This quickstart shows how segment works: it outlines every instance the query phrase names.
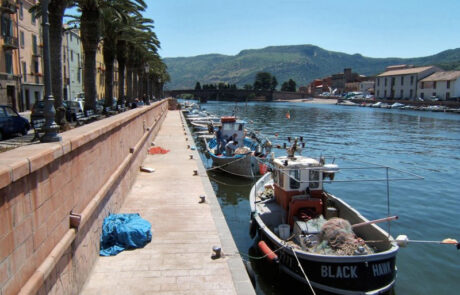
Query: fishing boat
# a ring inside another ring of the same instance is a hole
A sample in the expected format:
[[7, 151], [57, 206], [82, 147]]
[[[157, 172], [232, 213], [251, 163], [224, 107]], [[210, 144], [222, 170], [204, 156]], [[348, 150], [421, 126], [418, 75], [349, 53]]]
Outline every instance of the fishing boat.
[[249, 132], [245, 129], [246, 121], [237, 119], [235, 116], [223, 116], [220, 121], [223, 143], [228, 141], [236, 136], [237, 147], [233, 154], [219, 146], [216, 136], [210, 137], [206, 136], [202, 137], [208, 154], [212, 160], [213, 169], [217, 169], [236, 176], [247, 178], [253, 178], [265, 173], [265, 166], [262, 162], [270, 152], [271, 145], [268, 140], [262, 140], [253, 132]]
[[258, 248], [279, 270], [317, 290], [338, 294], [379, 294], [389, 291], [395, 283], [396, 273], [395, 261], [399, 247], [393, 238], [375, 223], [396, 219], [396, 217], [387, 217], [380, 220], [370, 221], [341, 199], [324, 190], [323, 184], [332, 182], [339, 169], [337, 164], [326, 164], [323, 157], [316, 159], [294, 154], [298, 150], [296, 141], [288, 150], [288, 155], [274, 158], [271, 163], [272, 172], [268, 172], [257, 181], [250, 192], [251, 221], [250, 232], [252, 238], [258, 237]]

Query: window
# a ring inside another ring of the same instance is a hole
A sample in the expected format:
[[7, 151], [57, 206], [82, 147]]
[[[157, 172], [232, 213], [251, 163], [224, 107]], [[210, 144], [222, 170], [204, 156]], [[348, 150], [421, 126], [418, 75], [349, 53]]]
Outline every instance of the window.
[[24, 48], [25, 44], [25, 38], [24, 31], [20, 31], [20, 44], [21, 48]]
[[73, 63], [73, 50], [71, 50], [70, 53], [70, 58]]
[[403, 96], [403, 90], [400, 90], [400, 97], [402, 100]]
[[447, 101], [450, 97], [450, 93], [448, 92], [446, 92], [446, 99]]
[[384, 83], [386, 87], [387, 85], [387, 78], [385, 76], [385, 83]]
[[318, 188], [320, 184], [319, 183], [319, 171], [317, 170], [310, 170], [309, 181], [309, 188], [313, 188], [314, 189]]
[[447, 83], [447, 84], [446, 88], [449, 89], [450, 89], [450, 81], [445, 82]]
[[414, 97], [413, 96], [413, 89], [410, 89], [410, 98]]
[[35, 13], [33, 12], [31, 12], [31, 21], [34, 26], [36, 24], [36, 20]]
[[18, 4], [20, 5], [19, 10], [19, 17], [22, 21], [24, 15], [23, 10], [23, 3], [22, 1]]
[[414, 80], [414, 76], [411, 76], [410, 79], [410, 84], [413, 85]]
[[3, 37], [12, 37], [13, 35], [13, 25], [9, 15], [5, 14], [3, 14], [1, 18], [1, 27], [2, 31], [1, 32]]
[[421, 89], [424, 89], [424, 82], [421, 82]]
[[424, 94], [423, 91], [420, 95], [422, 99], [424, 98]]
[[377, 86], [381, 85], [380, 84], [379, 81], [380, 83], [380, 78], [378, 78], [377, 81]]
[[388, 97], [387, 96], [387, 90], [384, 90], [384, 98]]
[[298, 189], [300, 187], [299, 176], [299, 170], [291, 170], [289, 172], [290, 179], [289, 181], [291, 190], [292, 189]]
[[26, 82], [27, 82], [27, 71], [26, 62], [22, 62], [22, 67], [23, 81]]
[[401, 85], [404, 85], [404, 76], [401, 76]]
[[8, 74], [13, 74], [13, 64], [12, 53], [9, 51], [5, 51], [5, 69]]
[[435, 80], [433, 84], [433, 89], [436, 89], [437, 84]]
[[70, 41], [72, 41], [72, 33], [68, 34], [70, 35]]
[[37, 36], [34, 34], [32, 34], [32, 43], [33, 53], [34, 55], [38, 55], [38, 49]]
[[34, 73], [39, 73], [39, 62], [38, 61], [34, 61]]
[[377, 91], [377, 98], [381, 97], [380, 96], [380, 93], [378, 89]]

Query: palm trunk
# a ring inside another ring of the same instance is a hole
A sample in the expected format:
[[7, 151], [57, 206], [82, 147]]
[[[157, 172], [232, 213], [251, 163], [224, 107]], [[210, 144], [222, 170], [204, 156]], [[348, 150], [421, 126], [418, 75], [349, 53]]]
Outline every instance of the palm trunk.
[[119, 104], [126, 99], [124, 88], [125, 86], [125, 77], [126, 51], [126, 41], [120, 39], [117, 43], [117, 56], [118, 66], [119, 78], [118, 99], [118, 104]]
[[95, 109], [96, 98], [97, 94], [96, 89], [96, 53], [100, 35], [99, 18], [100, 15], [98, 9], [82, 9], [81, 18], [81, 39], [85, 55], [84, 64], [84, 69], [85, 73], [84, 78], [85, 102], [85, 109]]
[[114, 60], [115, 58], [113, 49], [108, 46], [104, 46], [103, 51], [104, 61], [106, 69], [105, 76], [105, 99], [104, 106], [106, 107], [110, 107], [112, 106], [113, 94], [113, 68]]
[[50, 57], [52, 61], [51, 66], [52, 90], [54, 98], [54, 105], [56, 112], [55, 121], [58, 125], [63, 126], [66, 124], [65, 109], [62, 104], [63, 85], [62, 76], [62, 38], [63, 32], [62, 28], [64, 12], [67, 6], [67, 1], [57, 0], [51, 0], [49, 7], [49, 21], [50, 25], [49, 30], [50, 42], [53, 46], [50, 46]]

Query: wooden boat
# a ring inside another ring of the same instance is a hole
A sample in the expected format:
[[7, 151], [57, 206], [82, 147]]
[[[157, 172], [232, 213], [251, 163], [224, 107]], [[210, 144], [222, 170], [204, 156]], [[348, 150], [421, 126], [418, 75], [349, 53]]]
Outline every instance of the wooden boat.
[[247, 131], [245, 129], [246, 122], [242, 120], [238, 120], [233, 116], [226, 117], [221, 117], [222, 135], [225, 140], [236, 134], [238, 143], [238, 147], [234, 154], [229, 154], [225, 151], [217, 151], [217, 140], [214, 135], [212, 138], [206, 137], [202, 137], [208, 154], [212, 160], [212, 165], [214, 169], [218, 169], [229, 174], [246, 178], [253, 178], [261, 175], [261, 172], [265, 172], [264, 164], [261, 162], [270, 151], [269, 141], [267, 140], [263, 142], [253, 133], [246, 135]]
[[266, 174], [257, 181], [250, 192], [251, 222], [250, 232], [252, 237], [258, 236], [260, 251], [275, 262], [280, 270], [315, 289], [338, 294], [378, 294], [389, 291], [395, 283], [396, 273], [395, 260], [399, 247], [392, 237], [385, 231], [374, 223], [370, 222], [356, 210], [339, 198], [323, 190], [323, 183], [331, 181], [338, 170], [338, 166], [333, 164], [325, 164], [324, 157], [319, 160], [303, 156], [295, 156], [292, 151], [288, 156], [278, 157], [272, 161], [272, 172]]

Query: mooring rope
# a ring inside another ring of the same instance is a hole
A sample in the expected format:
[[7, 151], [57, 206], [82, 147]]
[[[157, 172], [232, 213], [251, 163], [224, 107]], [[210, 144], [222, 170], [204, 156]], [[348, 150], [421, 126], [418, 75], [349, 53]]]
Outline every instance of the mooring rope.
[[295, 258], [296, 258], [298, 265], [302, 272], [304, 276], [307, 281], [311, 291], [314, 295], [316, 295], [316, 294], [311, 284], [309, 279], [304, 270], [300, 262], [300, 261], [297, 256], [295, 251], [291, 246], [290, 249], [291, 249], [293, 253]]

